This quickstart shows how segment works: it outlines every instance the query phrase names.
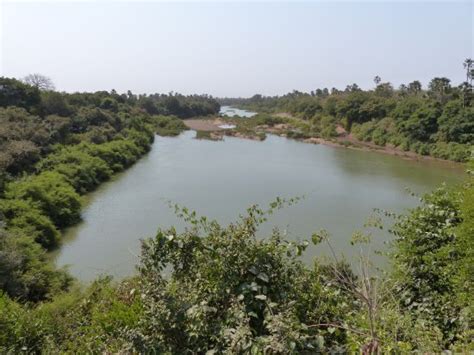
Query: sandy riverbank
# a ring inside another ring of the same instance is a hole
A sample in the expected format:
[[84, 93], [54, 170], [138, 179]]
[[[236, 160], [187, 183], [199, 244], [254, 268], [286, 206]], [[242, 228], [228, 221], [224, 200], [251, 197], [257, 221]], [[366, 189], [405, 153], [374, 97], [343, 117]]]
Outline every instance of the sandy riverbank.
[[226, 122], [218, 118], [213, 118], [215, 119], [189, 119], [183, 120], [184, 124], [190, 129], [198, 131], [219, 131], [224, 129], [218, 126], [226, 124]]

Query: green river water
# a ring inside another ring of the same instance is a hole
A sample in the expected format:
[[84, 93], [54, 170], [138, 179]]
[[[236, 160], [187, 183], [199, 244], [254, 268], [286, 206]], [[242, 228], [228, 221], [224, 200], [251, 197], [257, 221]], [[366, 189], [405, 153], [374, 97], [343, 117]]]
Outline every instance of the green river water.
[[[223, 223], [231, 222], [250, 205], [256, 203], [265, 206], [277, 197], [305, 196], [298, 204], [279, 211], [260, 230], [260, 236], [268, 235], [274, 226], [282, 227], [288, 239], [309, 239], [313, 231], [327, 229], [332, 234], [332, 243], [337, 252], [352, 257], [355, 251], [349, 242], [352, 232], [360, 230], [374, 207], [399, 212], [416, 205], [419, 201], [407, 192], [406, 188], [417, 193], [428, 192], [443, 182], [453, 184], [463, 180], [463, 168], [457, 165], [434, 161], [412, 161], [384, 154], [308, 144], [271, 135], [263, 142], [228, 137], [218, 142], [194, 139], [195, 132], [189, 131], [175, 138], [157, 137], [150, 153], [129, 169], [88, 196], [82, 214], [83, 222], [66, 231], [62, 246], [54, 255], [58, 265], [68, 265], [72, 274], [81, 280], [88, 281], [102, 274], [109, 274], [119, 278], [133, 274], [140, 249], [140, 239], [153, 236], [158, 227], [176, 226], [181, 231], [186, 225], [176, 217], [168, 201], [182, 205]], [[309, 263], [314, 257], [328, 254], [326, 246], [309, 247], [303, 258]], [[378, 231], [373, 236], [377, 248], [383, 248], [383, 242], [391, 239], [387, 231]]]

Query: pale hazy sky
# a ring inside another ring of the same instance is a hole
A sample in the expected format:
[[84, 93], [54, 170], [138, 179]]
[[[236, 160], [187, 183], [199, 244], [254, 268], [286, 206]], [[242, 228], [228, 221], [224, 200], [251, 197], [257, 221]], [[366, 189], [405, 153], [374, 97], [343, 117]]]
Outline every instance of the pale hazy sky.
[[464, 79], [462, 63], [465, 58], [473, 56], [473, 2], [333, 2], [310, 1], [302, 2], [153, 2], [111, 1], [53, 2], [0, 1], [1, 20], [0, 75], [18, 77], [37, 72], [51, 77], [59, 90], [74, 91], [116, 90], [121, 93], [129, 89], [138, 93], [166, 92], [207, 93], [217, 96], [249, 96], [255, 93], [281, 94], [294, 90], [308, 91], [320, 87], [343, 87], [354, 82], [365, 88], [373, 86], [373, 76], [378, 75], [396, 85], [418, 79], [425, 85], [433, 76], [447, 76], [457, 84]]

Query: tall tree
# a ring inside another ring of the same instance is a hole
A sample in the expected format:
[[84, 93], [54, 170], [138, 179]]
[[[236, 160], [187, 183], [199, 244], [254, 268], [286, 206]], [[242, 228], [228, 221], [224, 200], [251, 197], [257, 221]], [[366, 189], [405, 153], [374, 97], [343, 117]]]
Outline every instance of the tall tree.
[[416, 95], [417, 94], [422, 91], [422, 86], [420, 82], [421, 81], [416, 80], [408, 84], [408, 91], [411, 93]]
[[468, 58], [464, 61], [463, 65], [466, 70], [466, 81], [470, 84], [468, 85], [472, 85], [472, 80], [474, 76], [474, 60], [470, 59], [472, 58]]
[[447, 94], [450, 92], [451, 87], [450, 83], [450, 79], [443, 77], [434, 77], [430, 82], [428, 86], [431, 94], [436, 98], [439, 102], [444, 103], [446, 99]]
[[35, 87], [26, 84], [18, 80], [12, 78], [0, 77], [0, 107], [12, 106], [16, 106], [25, 108], [29, 110], [36, 106], [40, 103], [41, 99], [39, 90]]

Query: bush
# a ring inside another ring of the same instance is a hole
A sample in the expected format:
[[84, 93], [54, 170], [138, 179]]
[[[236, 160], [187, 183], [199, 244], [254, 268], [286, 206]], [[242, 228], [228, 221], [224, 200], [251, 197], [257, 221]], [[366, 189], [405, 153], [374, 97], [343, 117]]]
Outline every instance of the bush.
[[188, 129], [182, 120], [176, 117], [172, 116], [166, 116], [160, 115], [162, 116], [153, 116], [153, 121], [156, 126], [156, 133], [162, 136], [177, 136], [182, 132]]
[[377, 127], [372, 133], [372, 138], [371, 140], [376, 144], [380, 146], [385, 146], [385, 145], [387, 141], [387, 133], [383, 128], [379, 127]]
[[364, 141], [370, 141], [372, 137], [372, 133], [375, 128], [375, 122], [371, 121], [360, 124], [354, 124], [352, 128], [351, 127], [351, 132], [355, 135], [357, 139]]
[[59, 232], [53, 223], [40, 209], [36, 204], [29, 201], [13, 199], [14, 200], [0, 200], [0, 214], [6, 219], [7, 227], [11, 230], [29, 237], [45, 248], [50, 249], [56, 246], [58, 243], [60, 235]]
[[[4, 231], [0, 229], [0, 289], [7, 293], [10, 297], [23, 301], [30, 301], [35, 302], [46, 299], [63, 290], [67, 289], [72, 280], [64, 270], [56, 270], [42, 248], [29, 237], [24, 235]], [[1, 316], [13, 316], [12, 312], [4, 314], [4, 310], [2, 310], [2, 300], [5, 301], [0, 292], [0, 335], [0, 348], [1, 350], [2, 339], [5, 335], [6, 329]]]
[[426, 143], [421, 143], [417, 145], [416, 152], [421, 155], [429, 155], [430, 151], [430, 145]]
[[5, 295], [0, 295], [0, 323], [2, 331], [0, 335], [0, 353], [17, 353], [21, 352], [34, 353], [79, 353], [104, 352], [109, 351], [115, 353], [131, 347], [123, 335], [125, 329], [134, 329], [141, 316], [140, 303], [140, 298], [129, 292], [135, 284], [125, 281], [121, 287], [117, 288], [112, 285], [108, 277], [94, 282], [85, 292], [75, 290], [66, 294], [58, 294], [47, 303], [40, 303], [35, 307], [21, 306]]
[[83, 194], [94, 189], [102, 182], [108, 179], [112, 175], [112, 171], [104, 160], [86, 153], [87, 148], [85, 144], [82, 145], [70, 147], [64, 147], [40, 162], [37, 167], [39, 171], [52, 170], [57, 172], [65, 176], [67, 180], [74, 188], [78, 193]]
[[293, 139], [302, 139], [309, 138], [309, 137], [308, 133], [304, 132], [300, 130], [289, 130], [287, 133], [287, 137]]
[[122, 133], [124, 137], [131, 140], [140, 150], [140, 155], [145, 153], [149, 151], [152, 144], [154, 140], [154, 134], [152, 129], [148, 126], [142, 126], [143, 130], [129, 129], [125, 129]]
[[399, 147], [403, 150], [406, 151], [410, 150], [410, 142], [409, 140], [405, 138], [406, 139], [402, 139], [400, 145], [399, 143]]
[[287, 122], [287, 119], [282, 117], [275, 116], [267, 114], [258, 114], [254, 116], [250, 119], [254, 120], [256, 125], [267, 125], [271, 127], [278, 124], [282, 124]]
[[324, 138], [329, 139], [337, 136], [336, 127], [336, 126], [332, 124], [325, 127], [321, 132], [321, 136]]
[[[174, 229], [159, 231], [156, 238], [144, 242], [140, 269], [144, 312], [145, 316], [140, 322], [138, 330], [130, 334], [141, 334], [134, 340], [139, 352], [164, 352], [174, 353], [201, 352], [213, 349], [217, 352], [229, 353], [273, 351], [277, 353], [311, 351], [322, 348], [318, 335], [324, 335], [327, 344], [344, 337], [344, 333], [333, 334], [316, 328], [308, 328], [304, 324], [334, 320], [342, 316], [346, 297], [321, 284], [321, 273], [318, 269], [313, 273], [306, 269], [298, 257], [307, 245], [286, 242], [277, 230], [270, 239], [257, 239], [255, 235], [257, 227], [265, 217], [262, 211], [253, 206], [240, 221], [223, 228], [216, 223], [197, 218], [183, 210], [184, 214], [195, 227], [182, 234], [177, 234]], [[163, 276], [164, 270], [173, 270], [168, 278]]]
[[396, 237], [392, 256], [395, 263], [394, 268], [394, 279], [399, 282], [399, 291], [397, 295], [401, 306], [409, 310], [414, 317], [425, 319], [437, 327], [442, 331], [444, 340], [446, 346], [454, 341], [462, 328], [461, 310], [456, 300], [457, 290], [453, 275], [453, 266], [465, 263], [466, 250], [460, 245], [453, 228], [460, 225], [462, 221], [460, 210], [461, 192], [441, 188], [423, 197], [421, 206], [412, 210], [410, 214], [401, 218], [394, 228], [394, 232]]
[[123, 139], [119, 139], [99, 145], [81, 144], [79, 148], [91, 155], [99, 158], [106, 162], [111, 169], [115, 172], [121, 171], [138, 160], [142, 153], [141, 149], [136, 144], [129, 140]]
[[80, 219], [80, 209], [81, 205], [79, 196], [68, 182], [64, 176], [56, 172], [51, 172], [47, 171], [35, 176], [31, 176], [8, 184], [6, 188], [5, 197], [10, 200], [22, 200], [30, 203], [39, 208], [44, 214], [50, 218], [56, 226], [60, 228], [68, 226], [76, 222]]
[[470, 158], [472, 149], [470, 145], [459, 144], [452, 142], [448, 143], [438, 142], [432, 146], [431, 153], [434, 157], [461, 162], [466, 162]]

